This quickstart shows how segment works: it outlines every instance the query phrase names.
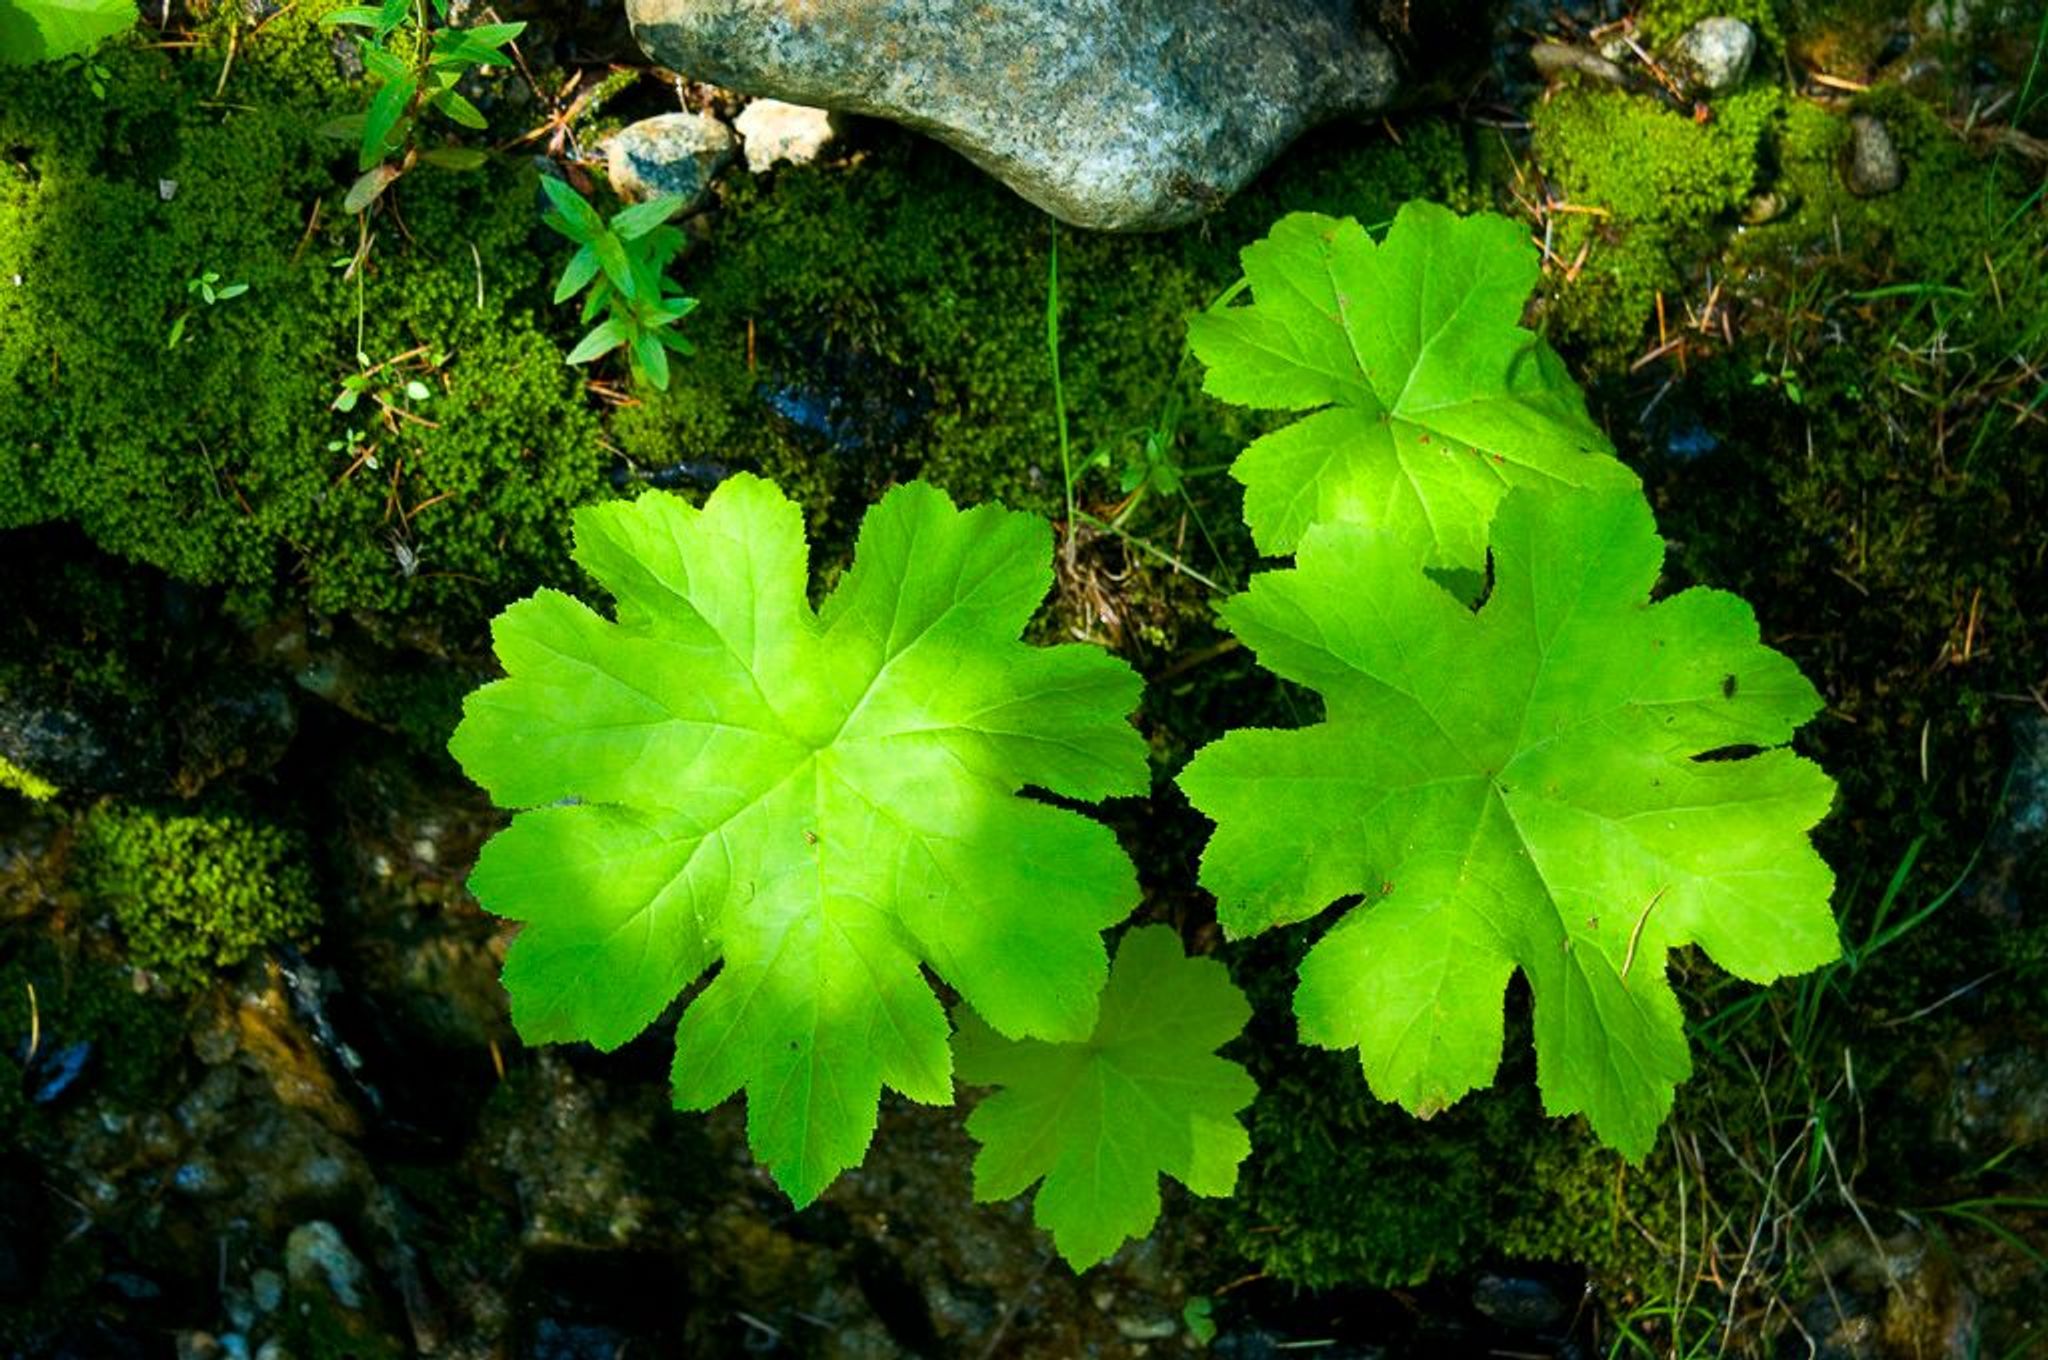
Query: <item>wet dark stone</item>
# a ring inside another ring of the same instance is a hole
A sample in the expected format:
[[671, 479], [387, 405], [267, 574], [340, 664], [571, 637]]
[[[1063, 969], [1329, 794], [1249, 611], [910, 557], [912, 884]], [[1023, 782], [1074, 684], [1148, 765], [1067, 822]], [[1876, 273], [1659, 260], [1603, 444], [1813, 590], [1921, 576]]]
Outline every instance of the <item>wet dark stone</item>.
[[0, 693], [0, 757], [61, 789], [88, 793], [138, 791], [160, 784], [166, 763], [164, 747], [153, 724], [137, 721], [112, 724], [94, 719], [81, 709], [19, 690]]
[[40, 1285], [50, 1246], [50, 1223], [45, 1195], [36, 1186], [36, 1168], [11, 1159], [0, 1164], [0, 1304], [23, 1302], [33, 1297]]
[[2011, 726], [2014, 755], [2001, 812], [1985, 844], [1976, 869], [1965, 891], [1965, 898], [1980, 913], [2003, 926], [2014, 927], [2042, 919], [2038, 903], [2042, 890], [2048, 887], [2048, 714], [2031, 708], [2021, 710]]
[[227, 673], [213, 675], [196, 700], [173, 714], [179, 735], [173, 781], [179, 792], [190, 795], [228, 773], [265, 773], [279, 761], [297, 732], [297, 711], [284, 685], [265, 676]]
[[686, 1263], [663, 1253], [624, 1251], [544, 1251], [527, 1256], [521, 1284], [519, 1310], [528, 1317], [524, 1348], [515, 1353], [543, 1360], [608, 1360], [615, 1356], [688, 1354], [684, 1339], [693, 1307]]
[[626, 1334], [614, 1328], [597, 1324], [564, 1322], [551, 1318], [542, 1318], [535, 1325], [529, 1353], [533, 1360], [611, 1360], [625, 1352], [630, 1340]]
[[1683, 461], [1690, 461], [1716, 452], [1722, 441], [1704, 426], [1696, 422], [1688, 422], [1672, 429], [1665, 438], [1665, 451], [1670, 457]]
[[614, 468], [609, 477], [615, 487], [622, 488], [636, 483], [661, 489], [671, 490], [681, 488], [708, 489], [716, 486], [731, 476], [731, 469], [723, 463], [706, 460], [681, 460], [664, 466], [643, 469], [624, 467]]
[[1500, 1326], [1516, 1331], [1538, 1331], [1555, 1326], [1565, 1319], [1568, 1311], [1565, 1303], [1546, 1282], [1529, 1278], [1489, 1275], [1479, 1276], [1473, 1287], [1472, 1304], [1476, 1310]]
[[35, 1053], [33, 1062], [25, 1065], [23, 1075], [28, 1084], [30, 1098], [35, 1104], [46, 1105], [54, 1103], [77, 1083], [92, 1054], [92, 1045], [84, 1040], [41, 1048]]

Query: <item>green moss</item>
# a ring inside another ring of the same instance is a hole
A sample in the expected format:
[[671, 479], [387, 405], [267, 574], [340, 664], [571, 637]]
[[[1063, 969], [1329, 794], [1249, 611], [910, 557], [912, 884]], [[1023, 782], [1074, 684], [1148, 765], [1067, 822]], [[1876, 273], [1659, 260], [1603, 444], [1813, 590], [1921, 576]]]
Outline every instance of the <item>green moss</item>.
[[1553, 212], [1552, 253], [1561, 262], [1583, 262], [1570, 282], [1553, 273], [1555, 322], [1565, 337], [1588, 351], [1596, 367], [1618, 367], [1638, 353], [1660, 291], [1671, 305], [1688, 290], [1695, 262], [1715, 253], [1718, 229], [1733, 225], [1757, 186], [1769, 135], [1784, 108], [1783, 95], [1767, 86], [1745, 90], [1716, 101], [1711, 120], [1703, 124], [1655, 99], [1586, 84], [1563, 89], [1532, 113], [1537, 160], [1563, 200], [1582, 212]]
[[1778, 178], [1797, 197], [1798, 211], [1751, 234], [1733, 253], [1752, 266], [1785, 255], [1826, 262], [1839, 285], [1886, 286], [1903, 304], [1915, 305], [1964, 342], [1992, 352], [2034, 352], [2048, 340], [2048, 216], [2027, 165], [2010, 155], [1977, 153], [1933, 108], [1898, 87], [1883, 87], [1859, 98], [1849, 111], [1881, 121], [1906, 167], [1900, 188], [1883, 196], [1857, 197], [1843, 186], [1841, 170], [1852, 136], [1849, 117], [1800, 101], [1789, 106], [1777, 146]]
[[[597, 427], [543, 325], [545, 297], [528, 249], [535, 227], [530, 174], [507, 162], [470, 177], [415, 172], [393, 191], [404, 224], [382, 216], [359, 283], [331, 265], [359, 245], [354, 222], [337, 211], [348, 165], [345, 146], [319, 136], [317, 126], [360, 102], [362, 90], [339, 79], [315, 6], [240, 36], [223, 103], [209, 108], [223, 62], [232, 6], [201, 29], [201, 47], [183, 55], [127, 50], [109, 56], [113, 84], [104, 107], [79, 100], [62, 73], [27, 67], [0, 75], [0, 269], [23, 284], [0, 292], [0, 526], [70, 518], [103, 547], [196, 582], [225, 584], [248, 609], [265, 610], [302, 595], [320, 609], [468, 615], [561, 570], [568, 508], [601, 492]], [[365, 404], [351, 417], [329, 409], [342, 377], [354, 371], [360, 346], [377, 363], [423, 346], [448, 357], [428, 378], [440, 394], [411, 422]], [[184, 283], [207, 269], [249, 286], [246, 295], [208, 307], [193, 300]], [[353, 425], [377, 448], [374, 468], [328, 447]], [[170, 327], [184, 314], [184, 342], [167, 350]]]
[[1225, 1217], [1230, 1245], [1258, 1268], [1281, 1281], [1316, 1288], [1361, 1284], [1397, 1287], [1460, 1271], [1485, 1251], [1491, 1182], [1503, 1169], [1485, 1165], [1474, 1143], [1493, 1143], [1483, 1127], [1498, 1118], [1499, 1101], [1464, 1102], [1427, 1126], [1372, 1097], [1352, 1056], [1301, 1050], [1286, 1064], [1289, 1070], [1265, 1074], [1250, 1120], [1254, 1149]]
[[1514, 1259], [1556, 1262], [1584, 1267], [1611, 1297], [1652, 1292], [1671, 1283], [1667, 1277], [1680, 1252], [1679, 1186], [1668, 1143], [1661, 1143], [1643, 1168], [1630, 1167], [1618, 1154], [1598, 1144], [1580, 1128], [1561, 1128], [1528, 1140], [1529, 1162], [1512, 1183], [1496, 1183], [1497, 1201], [1491, 1237], [1493, 1249]]
[[[701, 355], [678, 366], [675, 389], [599, 418], [561, 358], [577, 329], [573, 312], [546, 299], [560, 244], [538, 229], [531, 172], [508, 160], [466, 177], [414, 172], [397, 185], [359, 277], [332, 267], [360, 244], [337, 201], [351, 173], [347, 145], [320, 137], [319, 124], [360, 106], [364, 91], [339, 75], [315, 5], [287, 11], [252, 33], [231, 5], [212, 13], [192, 50], [113, 52], [106, 105], [86, 104], [57, 72], [0, 72], [0, 275], [22, 274], [23, 286], [0, 291], [0, 526], [72, 519], [103, 547], [194, 582], [221, 584], [250, 613], [295, 603], [452, 623], [563, 572], [569, 509], [608, 494], [606, 442], [644, 472], [700, 460], [767, 472], [805, 499], [816, 530], [850, 532], [860, 509], [891, 481], [925, 474], [963, 498], [1049, 508], [1061, 499], [1042, 320], [1050, 230], [1043, 216], [939, 147], [881, 128], [861, 164], [732, 177], [713, 240], [679, 271], [705, 305], [689, 323]], [[1408, 196], [1471, 198], [1463, 134], [1445, 122], [1417, 121], [1395, 142], [1376, 130], [1323, 135], [1204, 226], [1153, 238], [1061, 234], [1068, 396], [1079, 453], [1118, 444], [1156, 406], [1176, 368], [1184, 315], [1235, 277], [1234, 251], [1288, 207], [1316, 207], [1382, 219]], [[437, 390], [416, 421], [328, 409], [354, 367], [359, 347], [376, 364], [420, 348], [447, 361], [419, 376]], [[1232, 446], [1205, 410], [1185, 434], [1191, 460], [1220, 461]], [[194, 304], [185, 281], [209, 269], [249, 291], [213, 307]], [[170, 326], [184, 314], [184, 343], [166, 350]]]
[[66, 965], [55, 949], [44, 944], [0, 967], [0, 1034], [26, 1034], [29, 1026], [29, 987], [34, 986], [34, 1007], [44, 1050], [83, 1041], [93, 1048], [96, 1064], [91, 1082], [119, 1102], [148, 1101], [161, 1095], [166, 1073], [179, 1053], [184, 1027], [177, 1013], [135, 992], [125, 971], [101, 962], [79, 960]]
[[1251, 1120], [1255, 1154], [1241, 1176], [1236, 1198], [1224, 1211], [1227, 1239], [1247, 1259], [1273, 1278], [1308, 1287], [1413, 1285], [1497, 1258], [1583, 1265], [1612, 1296], [1655, 1290], [1677, 1254], [1677, 1190], [1667, 1149], [1653, 1155], [1646, 1169], [1632, 1169], [1577, 1124], [1545, 1118], [1526, 1075], [1505, 1075], [1497, 1088], [1469, 1097], [1426, 1123], [1372, 1097], [1350, 1056], [1303, 1051], [1282, 1059], [1285, 1070], [1264, 1073]]
[[59, 791], [56, 786], [0, 755], [0, 789], [10, 789], [33, 801], [46, 801], [54, 797]]
[[1768, 48], [1782, 50], [1784, 42], [1780, 0], [1647, 0], [1638, 17], [1638, 26], [1645, 40], [1660, 46], [1669, 43], [1695, 24], [1710, 17], [1731, 17], [1748, 24]]
[[192, 991], [271, 943], [305, 942], [320, 920], [303, 838], [234, 811], [185, 815], [105, 805], [86, 815], [79, 832], [80, 887], [91, 902], [111, 908], [135, 965], [157, 973], [173, 988]]
[[[2048, 446], [2018, 413], [2040, 386], [2025, 375], [2048, 351], [2048, 211], [2013, 158], [1978, 154], [1933, 110], [1900, 90], [1859, 99], [1855, 110], [1881, 118], [1900, 150], [1906, 176], [1895, 193], [1860, 199], [1841, 186], [1840, 163], [1850, 143], [1849, 112], [1792, 101], [1775, 142], [1773, 187], [1797, 199], [1794, 210], [1729, 242], [1719, 271], [1743, 318], [1731, 360], [1697, 366], [1683, 398], [1703, 427], [1732, 434], [1728, 454], [1687, 466], [1648, 461], [1652, 495], [1682, 571], [1771, 605], [1766, 630], [1777, 629], [1826, 694], [1834, 721], [1801, 734], [1806, 749], [1839, 775], [1844, 796], [1823, 848], [1839, 864], [1896, 856], [1915, 835], [1931, 833], [1925, 872], [1934, 881], [1961, 868], [2004, 771], [2008, 699], [2038, 681], [2039, 623], [2030, 601], [2045, 587], [2037, 526], [2048, 511]], [[1951, 952], [1958, 966], [1976, 943], [1956, 930], [1924, 944], [1928, 976], [1948, 976], [1934, 955]]]

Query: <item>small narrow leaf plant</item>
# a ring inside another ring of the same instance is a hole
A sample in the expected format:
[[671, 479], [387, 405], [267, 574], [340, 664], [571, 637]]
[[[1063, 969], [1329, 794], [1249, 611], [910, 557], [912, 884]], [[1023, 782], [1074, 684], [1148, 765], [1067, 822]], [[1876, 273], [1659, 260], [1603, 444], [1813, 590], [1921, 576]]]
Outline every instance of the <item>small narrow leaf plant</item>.
[[482, 150], [452, 146], [421, 149], [413, 144], [416, 127], [429, 110], [464, 128], [482, 132], [488, 125], [483, 113], [457, 87], [471, 72], [512, 65], [504, 50], [525, 30], [524, 21], [452, 27], [448, 0], [433, 0], [430, 18], [425, 0], [385, 0], [377, 7], [343, 7], [321, 17], [321, 25], [362, 29], [356, 43], [366, 72], [375, 87], [365, 112], [336, 120], [326, 130], [356, 142], [358, 175], [344, 198], [346, 212], [364, 213], [394, 182], [420, 162], [452, 171], [474, 169], [486, 160]]
[[[1256, 1092], [1243, 1070], [1219, 1054], [1250, 1014], [1219, 960], [1187, 957], [1167, 927], [1129, 929], [1109, 966], [1101, 937], [1136, 905], [1136, 875], [1107, 827], [1029, 791], [1083, 802], [1147, 790], [1136, 674], [1097, 648], [1018, 641], [1052, 579], [1048, 525], [992, 506], [963, 511], [920, 482], [892, 489], [863, 520], [850, 569], [812, 609], [800, 510], [769, 483], [741, 475], [696, 507], [662, 492], [577, 513], [575, 559], [616, 598], [612, 618], [553, 590], [510, 606], [493, 628], [504, 677], [471, 694], [450, 750], [514, 819], [483, 850], [470, 885], [487, 908], [524, 923], [504, 966], [516, 1026], [529, 1042], [626, 1043], [709, 973], [680, 1014], [672, 1077], [677, 1105], [702, 1109], [744, 1090], [752, 1148], [799, 1207], [865, 1155], [885, 1086], [923, 1103], [950, 1102], [955, 1080], [994, 1089], [971, 1114], [977, 1198], [1035, 1193], [1035, 1217], [1078, 1270], [1152, 1228], [1164, 1175], [1203, 1195], [1228, 1194], [1250, 1145], [1238, 1117]], [[1235, 468], [1258, 545], [1297, 557], [1222, 605], [1223, 620], [1271, 671], [1322, 696], [1323, 719], [1292, 731], [1232, 731], [1197, 753], [1179, 783], [1216, 826], [1199, 868], [1233, 937], [1308, 920], [1343, 898], [1358, 901], [1308, 952], [1294, 1003], [1304, 1041], [1357, 1050], [1372, 1091], [1425, 1117], [1491, 1080], [1502, 1053], [1504, 989], [1517, 969], [1529, 979], [1545, 1105], [1640, 1161], [1689, 1066], [1682, 1013], [1665, 973], [1670, 951], [1692, 943], [1739, 976], [1763, 983], [1836, 956], [1830, 874], [1807, 840], [1833, 784], [1784, 745], [1820, 700], [1736, 596], [1703, 588], [1655, 598], [1663, 550], [1648, 506], [1549, 348], [1519, 323], [1536, 260], [1519, 227], [1410, 204], [1379, 244], [1353, 222], [1299, 214], [1244, 253], [1252, 300], [1197, 317], [1191, 339], [1215, 396], [1305, 416], [1252, 444]], [[659, 300], [668, 205], [648, 203], [604, 221], [573, 191], [548, 181], [555, 226], [579, 245], [557, 296], [594, 289], [585, 317]], [[585, 339], [586, 357], [638, 341], [622, 321]], [[951, 1023], [926, 974], [958, 995]]]
[[577, 245], [553, 294], [559, 304], [587, 290], [580, 321], [586, 325], [603, 316], [567, 355], [569, 365], [586, 364], [623, 348], [634, 376], [659, 390], [668, 388], [670, 351], [688, 357], [695, 347], [672, 327], [697, 307], [697, 301], [676, 291], [664, 272], [685, 244], [681, 230], [667, 224], [685, 205], [680, 195], [662, 195], [622, 209], [607, 221], [571, 186], [551, 177], [540, 182], [552, 205], [543, 222]]

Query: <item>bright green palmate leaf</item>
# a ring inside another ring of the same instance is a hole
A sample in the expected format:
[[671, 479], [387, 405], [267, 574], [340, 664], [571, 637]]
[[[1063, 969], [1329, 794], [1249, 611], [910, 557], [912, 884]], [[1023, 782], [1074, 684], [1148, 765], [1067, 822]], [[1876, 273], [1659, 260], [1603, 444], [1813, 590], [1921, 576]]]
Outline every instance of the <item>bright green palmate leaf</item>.
[[88, 52], [108, 37], [134, 26], [138, 14], [133, 0], [0, 0], [0, 65], [26, 64]]
[[1296, 569], [1264, 574], [1223, 608], [1227, 623], [1271, 671], [1323, 694], [1327, 720], [1300, 731], [1235, 731], [1200, 752], [1179, 782], [1217, 827], [1201, 866], [1227, 929], [1240, 935], [1311, 916], [1346, 894], [1366, 899], [1312, 949], [1302, 968], [1295, 1010], [1306, 1041], [1359, 1049], [1372, 1090], [1426, 1117], [1493, 1078], [1503, 1043], [1503, 989], [1518, 967], [1532, 987], [1539, 1084], [1551, 1113], [1584, 1112], [1598, 1136], [1633, 1158], [1643, 1157], [1690, 1063], [1679, 1010], [1666, 978], [1666, 951], [1693, 942], [1734, 974], [1759, 982], [1817, 967], [1838, 954], [1829, 871], [1805, 835], [1830, 807], [1832, 781], [1782, 745], [1820, 700], [1789, 658], [1760, 644], [1753, 613], [1738, 596], [1697, 588], [1648, 604], [1663, 553], [1648, 507], [1633, 489], [1557, 496], [1518, 490], [1503, 501], [1493, 529], [1494, 590], [1475, 612], [1418, 571], [1412, 545], [1353, 525], [1317, 526], [1302, 543]]
[[525, 1039], [620, 1045], [651, 1023], [702, 972], [721, 965], [681, 1018], [673, 1076], [677, 1104], [704, 1109], [745, 1088], [751, 1146], [799, 1206], [865, 1154], [883, 1084], [925, 1103], [951, 1100], [949, 1025], [920, 967], [930, 967], [1004, 1034], [1076, 1041], [1092, 1031], [1107, 965], [1100, 934], [1137, 900], [1134, 872], [1108, 829], [1074, 812], [1015, 796], [1027, 784], [1078, 800], [1144, 791], [1145, 746], [1125, 717], [1138, 701], [1137, 675], [1093, 646], [1025, 647], [1017, 637], [1051, 584], [1051, 540], [1042, 519], [989, 506], [962, 513], [930, 485], [899, 486], [867, 514], [851, 567], [820, 610], [809, 607], [802, 514], [770, 482], [735, 476], [698, 509], [662, 492], [577, 512], [575, 559], [617, 597], [616, 623], [553, 590], [510, 606], [495, 623], [495, 648], [509, 676], [472, 694], [450, 750], [502, 806], [526, 809], [483, 849], [470, 885], [489, 909], [525, 922], [504, 966], [515, 1021]]
[[1085, 1044], [1003, 1040], [969, 1011], [961, 1011], [956, 1051], [961, 1081], [1005, 1088], [984, 1100], [967, 1121], [968, 1132], [983, 1144], [973, 1167], [978, 1200], [1012, 1198], [1043, 1178], [1034, 1203], [1035, 1220], [1052, 1234], [1062, 1256], [1078, 1271], [1106, 1259], [1124, 1240], [1149, 1234], [1160, 1209], [1158, 1178], [1164, 1172], [1202, 1195], [1229, 1195], [1251, 1144], [1235, 1115], [1252, 1101], [1257, 1089], [1242, 1068], [1213, 1052], [1239, 1033], [1251, 1010], [1218, 960], [1186, 958], [1173, 930], [1150, 925], [1125, 935], [1102, 998], [1100, 1020]]
[[1539, 268], [1524, 228], [1494, 215], [1460, 218], [1436, 204], [1404, 205], [1381, 245], [1353, 220], [1294, 213], [1241, 254], [1254, 303], [1200, 314], [1190, 322], [1190, 344], [1209, 367], [1204, 390], [1224, 400], [1256, 408], [1312, 412], [1252, 443], [1231, 470], [1246, 488], [1245, 515], [1259, 549], [1270, 554], [1291, 553], [1310, 524], [1337, 521], [1379, 526], [1428, 544], [1431, 566], [1472, 569], [1483, 565], [1488, 523], [1500, 498], [1512, 487], [1632, 484], [1553, 350], [1518, 322]]

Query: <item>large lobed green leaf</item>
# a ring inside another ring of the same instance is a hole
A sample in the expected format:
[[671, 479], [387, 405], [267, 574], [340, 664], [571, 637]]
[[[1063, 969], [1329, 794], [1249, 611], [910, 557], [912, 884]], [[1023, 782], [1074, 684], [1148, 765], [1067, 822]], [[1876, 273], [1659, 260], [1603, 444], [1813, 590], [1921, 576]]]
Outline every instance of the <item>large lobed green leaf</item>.
[[0, 0], [0, 65], [28, 64], [88, 52], [108, 37], [132, 27], [138, 18], [134, 0]]
[[1035, 1222], [1052, 1233], [1059, 1252], [1078, 1271], [1104, 1260], [1127, 1239], [1148, 1235], [1160, 1210], [1158, 1178], [1163, 1172], [1202, 1195], [1228, 1196], [1251, 1144], [1235, 1114], [1250, 1104], [1257, 1090], [1245, 1070], [1213, 1052], [1239, 1033], [1250, 1016], [1249, 1006], [1216, 959], [1188, 959], [1171, 928], [1150, 926], [1132, 930], [1122, 941], [1103, 994], [1099, 1024], [1084, 1044], [1003, 1039], [970, 1012], [961, 1011], [954, 1052], [962, 1081], [1005, 1088], [983, 1100], [967, 1121], [968, 1132], [983, 1144], [974, 1164], [976, 1197], [984, 1201], [1010, 1198], [1043, 1181], [1034, 1201]]
[[1648, 507], [1633, 489], [1558, 496], [1519, 490], [1503, 500], [1493, 530], [1494, 591], [1476, 613], [1419, 571], [1414, 543], [1352, 525], [1316, 526], [1301, 543], [1296, 569], [1263, 574], [1222, 612], [1267, 668], [1325, 696], [1326, 721], [1298, 731], [1235, 731], [1201, 751], [1179, 779], [1194, 804], [1218, 823], [1200, 870], [1236, 935], [1311, 916], [1346, 894], [1364, 897], [1304, 960], [1295, 1008], [1305, 1040], [1358, 1050], [1374, 1093], [1426, 1117], [1493, 1078], [1503, 1042], [1503, 989], [1519, 967], [1533, 990], [1539, 1085], [1551, 1113], [1584, 1112], [1598, 1136], [1633, 1158], [1642, 1157], [1690, 1065], [1679, 1010], [1666, 978], [1666, 951], [1693, 942], [1736, 975], [1758, 982], [1813, 968], [1837, 956], [1830, 873], [1805, 836], [1830, 806], [1832, 781], [1781, 745], [1820, 703], [1791, 660], [1761, 644], [1751, 609], [1728, 593], [1695, 588], [1649, 604], [1663, 553]]
[[987, 507], [961, 512], [930, 485], [899, 486], [867, 513], [852, 566], [821, 609], [810, 609], [801, 511], [770, 483], [742, 475], [723, 484], [700, 510], [662, 492], [577, 512], [575, 558], [617, 598], [616, 622], [553, 590], [510, 606], [494, 624], [495, 645], [508, 677], [472, 693], [450, 750], [501, 806], [526, 809], [483, 849], [470, 885], [490, 910], [525, 922], [504, 967], [516, 1025], [531, 1042], [583, 1039], [610, 1049], [647, 1027], [702, 972], [720, 967], [680, 1020], [672, 1081], [678, 1105], [703, 1109], [745, 1088], [751, 1145], [797, 1204], [810, 1202], [869, 1145], [884, 1084], [922, 1102], [951, 1100], [950, 1028], [920, 967], [929, 967], [1004, 1034], [1078, 1041], [1093, 1030], [1107, 963], [1099, 932], [1125, 915], [1138, 896], [1132, 869], [1108, 829], [1076, 813], [1016, 796], [1026, 784], [1079, 800], [1145, 790], [1145, 746], [1125, 718], [1138, 699], [1137, 675], [1093, 646], [1026, 647], [1016, 639], [1051, 584], [1049, 527], [1037, 517]]
[[1208, 367], [1204, 390], [1227, 401], [1256, 408], [1311, 412], [1248, 446], [1231, 471], [1246, 488], [1245, 517], [1262, 552], [1291, 553], [1311, 524], [1342, 521], [1382, 527], [1427, 544], [1429, 565], [1471, 569], [1483, 565], [1488, 523], [1501, 496], [1515, 486], [1573, 487], [1633, 484], [1552, 349], [1518, 323], [1539, 267], [1524, 228], [1487, 213], [1462, 219], [1434, 203], [1404, 205], [1381, 245], [1353, 220], [1306, 213], [1289, 215], [1241, 255], [1254, 303], [1195, 315], [1189, 342]]

